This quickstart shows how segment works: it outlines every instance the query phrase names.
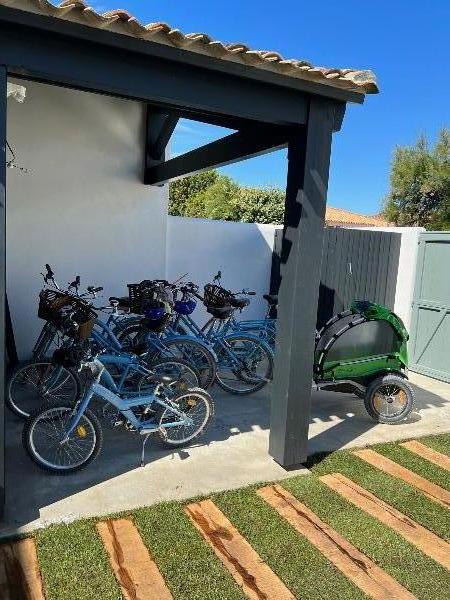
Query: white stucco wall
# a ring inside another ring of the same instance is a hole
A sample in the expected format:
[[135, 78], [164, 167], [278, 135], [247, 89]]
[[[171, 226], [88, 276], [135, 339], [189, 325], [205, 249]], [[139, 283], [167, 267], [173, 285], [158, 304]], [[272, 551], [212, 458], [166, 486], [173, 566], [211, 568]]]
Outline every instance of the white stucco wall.
[[[272, 253], [276, 226], [246, 223], [209, 220], [169, 216], [168, 221], [167, 246], [167, 274], [170, 281], [185, 273], [190, 274], [187, 278], [202, 286], [211, 281], [218, 270], [222, 270], [222, 284], [229, 289], [237, 291], [247, 287], [256, 292], [256, 296], [251, 297], [251, 305], [245, 312], [245, 318], [258, 318], [264, 316], [267, 306], [260, 296], [269, 292]], [[196, 317], [201, 322], [200, 312], [196, 312]]]
[[414, 290], [419, 237], [425, 228], [417, 227], [387, 227], [385, 228], [360, 228], [376, 231], [384, 231], [397, 233], [401, 233], [401, 242], [395, 299], [394, 310], [404, 322], [407, 329], [410, 330], [411, 320], [411, 314]]
[[8, 168], [7, 191], [7, 289], [19, 352], [23, 357], [29, 351], [42, 323], [36, 316], [38, 292], [43, 282], [39, 274], [46, 262], [50, 263], [62, 284], [71, 281], [79, 273], [83, 284], [103, 285], [105, 298], [112, 294], [127, 294], [125, 283], [165, 275], [167, 203], [167, 188], [147, 187], [142, 184], [144, 113], [141, 104], [34, 83], [26, 83], [27, 97], [23, 105], [8, 99], [7, 138], [17, 154], [17, 163], [31, 171], [27, 174]]

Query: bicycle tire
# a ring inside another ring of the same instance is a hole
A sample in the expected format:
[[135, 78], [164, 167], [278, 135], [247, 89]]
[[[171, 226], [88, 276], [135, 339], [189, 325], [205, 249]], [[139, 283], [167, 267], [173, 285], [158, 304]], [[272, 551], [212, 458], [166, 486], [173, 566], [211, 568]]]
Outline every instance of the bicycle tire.
[[207, 416], [196, 432], [187, 439], [182, 441], [170, 440], [169, 436], [175, 428], [171, 428], [164, 431], [164, 427], [162, 423], [165, 414], [169, 409], [160, 406], [156, 412], [155, 418], [156, 422], [162, 430], [158, 432], [159, 438], [164, 445], [171, 447], [183, 447], [191, 444], [194, 440], [198, 440], [207, 430], [214, 416], [214, 403], [212, 398], [208, 392], [200, 388], [192, 388], [176, 396], [172, 401], [180, 403], [183, 399], [194, 396], [198, 398], [200, 397], [207, 407]]
[[[62, 402], [66, 401], [72, 403], [76, 402], [81, 393], [82, 385], [79, 376], [74, 370], [69, 368], [59, 367], [47, 360], [41, 360], [37, 361], [31, 360], [19, 364], [13, 370], [8, 380], [6, 390], [6, 404], [11, 411], [20, 418], [24, 419], [28, 418], [37, 407], [33, 410], [29, 409], [24, 402], [21, 403], [15, 390], [13, 392], [13, 386], [20, 383], [19, 379], [21, 374], [27, 369], [33, 368], [38, 369], [42, 367], [46, 369], [51, 368], [60, 368], [71, 381], [73, 388], [70, 398], [65, 397], [61, 398], [56, 395], [40, 395], [40, 404], [51, 402]], [[57, 387], [61, 388], [62, 383]]]
[[[207, 346], [197, 340], [178, 337], [163, 340], [164, 347], [170, 353], [165, 358], [172, 357], [177, 358], [179, 357], [191, 364], [199, 373], [201, 387], [206, 390], [210, 388], [214, 383], [216, 378], [217, 365], [215, 356]], [[152, 362], [164, 356], [166, 350], [163, 349], [158, 351], [150, 357]]]
[[[137, 350], [142, 352], [144, 348], [148, 351], [148, 362], [149, 368], [157, 360], [164, 358], [179, 358], [185, 360], [195, 368], [200, 376], [200, 384], [203, 389], [209, 389], [213, 384], [216, 378], [216, 358], [209, 348], [198, 340], [180, 336], [161, 340], [167, 352], [167, 354], [164, 349], [156, 348], [148, 337], [148, 333], [141, 325], [134, 325], [123, 330], [118, 337], [119, 341], [124, 344], [124, 348], [128, 348], [130, 351]], [[178, 354], [173, 353], [178, 345]], [[190, 352], [186, 349], [190, 345]], [[188, 360], [191, 355], [192, 360]]]
[[94, 413], [88, 409], [84, 411], [83, 416], [90, 425], [95, 433], [95, 441], [93, 449], [82, 463], [72, 467], [63, 468], [56, 465], [50, 465], [38, 457], [34, 444], [31, 439], [37, 422], [41, 415], [47, 412], [60, 409], [72, 411], [74, 406], [64, 404], [59, 405], [49, 405], [42, 407], [34, 412], [27, 421], [24, 427], [22, 435], [22, 443], [29, 457], [38, 467], [47, 472], [56, 475], [69, 475], [85, 468], [96, 459], [100, 452], [103, 444], [103, 434], [102, 429], [98, 420]]
[[[189, 387], [196, 388], [200, 387], [200, 375], [194, 366], [193, 366], [186, 361], [176, 358], [162, 358], [152, 363], [151, 368], [152, 370], [156, 370], [160, 367], [164, 365], [179, 365], [186, 368], [192, 376], [188, 383], [189, 383]], [[151, 378], [151, 375], [143, 375], [140, 380], [141, 383], [145, 378]], [[176, 380], [173, 387], [176, 388], [176, 384], [179, 380]], [[170, 383], [169, 387], [173, 385]]]
[[54, 326], [47, 322], [44, 325], [40, 333], [31, 353], [34, 361], [42, 360], [47, 355], [48, 351], [54, 342], [57, 336], [58, 332]]
[[[245, 342], [247, 346], [252, 346], [257, 349], [258, 355], [265, 359], [267, 363], [264, 373], [259, 376], [255, 375], [251, 376], [251, 371], [248, 365], [244, 363], [244, 369], [236, 369], [235, 365], [228, 365], [228, 359], [223, 348], [219, 344], [214, 348], [218, 357], [218, 365], [216, 377], [217, 384], [225, 391], [234, 395], [248, 395], [257, 392], [266, 386], [272, 379], [274, 362], [273, 357], [273, 353], [268, 345], [255, 336], [235, 333], [225, 335], [223, 339], [229, 346], [229, 342]], [[227, 373], [231, 373], [233, 377], [224, 375]], [[248, 386], [242, 389], [242, 384]]]

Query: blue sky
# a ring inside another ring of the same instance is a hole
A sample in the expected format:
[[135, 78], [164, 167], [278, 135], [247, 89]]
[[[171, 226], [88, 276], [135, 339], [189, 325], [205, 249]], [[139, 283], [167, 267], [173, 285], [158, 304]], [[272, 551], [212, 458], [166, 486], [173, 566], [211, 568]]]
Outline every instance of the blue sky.
[[[186, 33], [198, 31], [205, 32], [224, 42], [244, 42], [256, 49], [276, 50], [288, 58], [302, 58], [321, 66], [370, 68], [377, 74], [381, 92], [378, 96], [368, 96], [364, 105], [348, 105], [342, 130], [334, 136], [328, 200], [330, 205], [369, 214], [379, 210], [381, 200], [388, 191], [389, 164], [395, 145], [412, 144], [420, 133], [426, 133], [432, 141], [441, 127], [450, 125], [450, 1], [384, 0], [365, 2], [358, 0], [324, 0], [320, 1], [280, 0], [272, 3], [261, 0], [228, 0], [220, 2], [201, 0], [159, 0], [152, 2], [129, 0], [101, 0], [90, 3], [100, 11], [120, 7], [128, 9], [143, 23], [164, 21]], [[224, 172], [246, 185], [276, 185], [284, 188], [286, 168], [286, 152], [279, 152], [224, 168]], [[172, 148], [174, 153], [180, 153], [220, 136], [215, 128], [184, 121], [177, 129]]]

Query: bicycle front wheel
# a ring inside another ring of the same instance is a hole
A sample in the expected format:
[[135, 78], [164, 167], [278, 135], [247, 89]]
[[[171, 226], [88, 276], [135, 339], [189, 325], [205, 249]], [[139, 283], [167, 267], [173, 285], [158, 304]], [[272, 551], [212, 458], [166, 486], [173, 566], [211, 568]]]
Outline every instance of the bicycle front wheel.
[[272, 380], [273, 372], [273, 355], [269, 347], [256, 337], [243, 334], [231, 334], [221, 339], [215, 349], [218, 358], [217, 375], [217, 383], [223, 390], [236, 395], [245, 395], [253, 393], [261, 389]]
[[61, 402], [74, 403], [79, 397], [81, 390], [81, 384], [78, 376], [74, 371], [55, 364], [49, 361], [32, 361], [17, 366], [12, 373], [7, 385], [6, 402], [11, 411], [21, 418], [26, 418], [45, 402]]
[[85, 467], [97, 457], [102, 445], [102, 432], [98, 420], [92, 412], [87, 409], [82, 415], [78, 424], [72, 434], [68, 438], [66, 433], [73, 411], [73, 407], [68, 405], [43, 407], [35, 412], [27, 422], [23, 431], [23, 445], [32, 460], [41, 468], [52, 473], [64, 475], [75, 472]]

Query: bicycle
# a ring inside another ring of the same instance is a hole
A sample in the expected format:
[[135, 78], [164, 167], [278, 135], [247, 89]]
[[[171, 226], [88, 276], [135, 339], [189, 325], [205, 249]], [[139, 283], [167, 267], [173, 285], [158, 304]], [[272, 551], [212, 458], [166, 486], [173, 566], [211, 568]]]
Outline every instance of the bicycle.
[[[261, 319], [236, 319], [234, 312], [227, 321], [225, 327], [227, 331], [243, 332], [247, 332], [257, 336], [269, 344], [272, 350], [275, 350], [276, 327], [276, 319], [272, 314], [277, 311], [278, 299], [278, 295], [264, 294], [263, 297], [268, 303], [267, 311], [265, 317]], [[249, 305], [241, 296], [255, 296], [256, 292], [244, 289], [243, 290], [229, 293], [241, 311]], [[223, 274], [219, 271], [213, 279], [214, 283], [222, 287], [221, 279]]]
[[55, 474], [67, 475], [84, 468], [96, 458], [101, 450], [103, 437], [101, 425], [89, 406], [94, 396], [112, 406], [120, 414], [126, 429], [138, 432], [143, 438], [141, 457], [141, 467], [145, 459], [145, 445], [150, 434], [158, 434], [162, 442], [170, 447], [180, 447], [190, 443], [204, 433], [214, 414], [214, 407], [212, 399], [207, 392], [198, 388], [180, 387], [175, 380], [165, 377], [158, 377], [142, 364], [137, 356], [109, 356], [111, 361], [126, 365], [127, 370], [141, 376], [135, 390], [121, 391], [112, 376], [98, 357], [81, 363], [92, 372], [92, 380], [83, 397], [76, 402], [75, 406], [65, 403], [41, 407], [26, 422], [23, 433], [23, 444], [31, 459], [42, 469]]
[[[147, 281], [137, 284], [128, 284], [130, 295], [130, 310], [137, 314], [145, 312], [145, 316], [133, 321], [118, 332], [117, 336], [120, 343], [125, 348], [135, 352], [146, 353], [149, 364], [156, 360], [169, 357], [178, 357], [193, 365], [200, 374], [200, 381], [203, 388], [207, 389], [212, 386], [216, 378], [216, 357], [211, 347], [203, 341], [191, 335], [175, 335], [168, 326], [171, 313], [164, 309], [156, 307], [154, 318], [147, 308], [143, 308], [141, 304], [146, 302], [145, 295], [154, 294], [153, 289], [154, 285], [163, 290], [163, 294], [170, 294], [170, 311], [173, 304], [172, 291], [176, 289], [176, 285], [163, 280], [157, 280], [153, 282]], [[161, 290], [156, 293], [161, 294]]]
[[[272, 379], [273, 367], [273, 354], [267, 343], [258, 337], [249, 333], [230, 330], [229, 322], [236, 309], [242, 308], [248, 304], [248, 300], [236, 298], [232, 293], [214, 284], [207, 284], [204, 289], [204, 296], [199, 295], [197, 285], [190, 283], [179, 287], [178, 291], [182, 294], [181, 299], [175, 301], [174, 308], [176, 315], [171, 327], [172, 333], [187, 332], [211, 346], [217, 357], [217, 373], [216, 377], [218, 385], [230, 393], [238, 395], [244, 395], [256, 392], [261, 389]], [[212, 317], [203, 327], [199, 327], [191, 316], [196, 307], [195, 298], [200, 299], [204, 304]]]

